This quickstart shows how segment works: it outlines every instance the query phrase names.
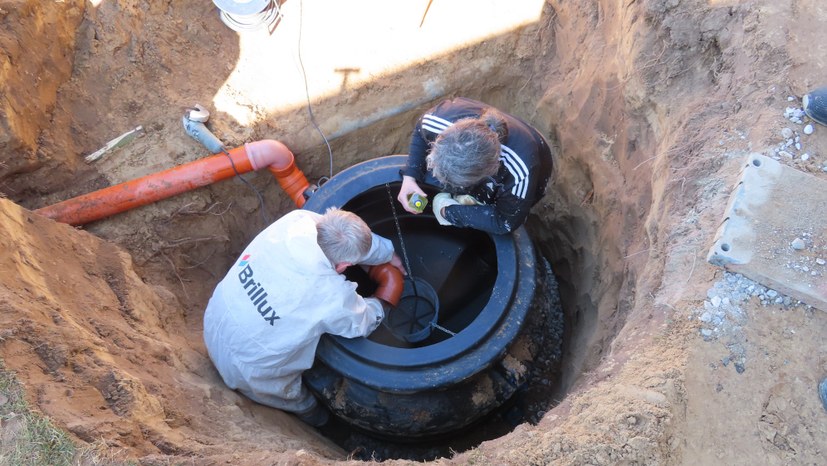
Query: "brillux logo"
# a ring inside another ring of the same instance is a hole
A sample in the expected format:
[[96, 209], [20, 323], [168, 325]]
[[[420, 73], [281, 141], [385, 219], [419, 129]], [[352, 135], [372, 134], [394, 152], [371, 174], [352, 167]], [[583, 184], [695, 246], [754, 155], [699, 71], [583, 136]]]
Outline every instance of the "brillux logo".
[[265, 320], [269, 322], [273, 327], [275, 320], [280, 319], [276, 314], [272, 307], [268, 305], [267, 296], [269, 295], [260, 282], [256, 282], [253, 270], [247, 260], [250, 256], [246, 254], [238, 265], [245, 268], [238, 274], [240, 283], [243, 285], [244, 290], [247, 290], [247, 295], [254, 308]]

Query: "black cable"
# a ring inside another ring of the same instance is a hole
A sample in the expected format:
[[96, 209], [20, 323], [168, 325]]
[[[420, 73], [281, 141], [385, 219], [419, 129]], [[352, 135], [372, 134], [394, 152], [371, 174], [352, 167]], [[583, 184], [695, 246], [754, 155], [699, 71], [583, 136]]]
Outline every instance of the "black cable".
[[237, 169], [231, 156], [226, 148], [222, 147], [222, 151], [229, 160], [234, 171], [236, 176], [246, 185], [255, 192], [259, 202], [259, 208], [265, 228], [270, 225], [270, 221], [265, 210], [265, 207], [263, 197], [259, 191], [250, 183], [245, 179], [242, 176]]
[[[298, 59], [303, 77], [306, 95], [307, 107], [311, 123], [323, 139], [329, 154], [329, 177], [333, 178], [333, 156], [331, 147], [327, 138], [317, 123], [314, 115], [312, 109], [307, 78], [305, 69], [301, 55], [302, 20], [303, 16], [303, 1], [300, 0], [299, 25], [298, 48]], [[318, 184], [322, 184], [321, 178]]]

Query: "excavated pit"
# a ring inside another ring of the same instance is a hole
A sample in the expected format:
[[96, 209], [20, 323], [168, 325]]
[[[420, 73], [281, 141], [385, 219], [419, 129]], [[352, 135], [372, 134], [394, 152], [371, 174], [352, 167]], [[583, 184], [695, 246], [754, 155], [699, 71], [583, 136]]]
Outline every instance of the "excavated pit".
[[[667, 81], [700, 83], [709, 80], [708, 65], [718, 62], [722, 37], [671, 35], [674, 47], [656, 45], [666, 40], [655, 26], [668, 22], [673, 31], [682, 28], [673, 18], [697, 22], [702, 15], [670, 1], [633, 2], [624, 6], [606, 0], [590, 6], [550, 1], [533, 24], [434, 59], [431, 72], [448, 74], [481, 56], [501, 59], [500, 66], [480, 67], [487, 72], [459, 73], [438, 96], [468, 95], [530, 120], [556, 147], [554, 184], [534, 210], [525, 228], [557, 281], [541, 290], [552, 298], [559, 288], [560, 304], [553, 298], [528, 337], [541, 339], [561, 330], [553, 309], [561, 307], [565, 317], [561, 351], [551, 345], [535, 357], [529, 384], [515, 398], [459, 436], [410, 447], [354, 434], [341, 425], [323, 431], [337, 446], [291, 416], [251, 403], [223, 387], [200, 342], [200, 318], [212, 288], [244, 245], [270, 220], [292, 208], [268, 174], [243, 175], [246, 184], [234, 179], [86, 226], [86, 230], [102, 240], [19, 213], [8, 214], [49, 233], [50, 244], [70, 260], [74, 250], [91, 285], [113, 292], [86, 298], [94, 313], [85, 311], [83, 298], [34, 299], [43, 304], [42, 319], [7, 313], [9, 329], [19, 340], [2, 348], [5, 365], [38, 391], [38, 406], [82, 442], [101, 439], [133, 458], [203, 457], [217, 463], [244, 451], [242, 462], [253, 463], [269, 454], [291, 459], [295, 451], [306, 451], [320, 463], [346, 457], [369, 460], [446, 458], [466, 450], [473, 456], [481, 442], [498, 438], [504, 455], [519, 448], [519, 438], [534, 425], [549, 430], [572, 415], [570, 404], [558, 409], [586, 372], [595, 372], [638, 305], [638, 280], [656, 274], [661, 266], [650, 262], [652, 243], [660, 233], [648, 215], [666, 186], [668, 165], [662, 161], [677, 136], [665, 133], [667, 111], [653, 103]], [[15, 203], [32, 209], [148, 172], [203, 156], [178, 126], [179, 114], [165, 119], [161, 105], [183, 107], [193, 99], [210, 99], [219, 82], [209, 77], [197, 89], [152, 64], [145, 75], [122, 76], [139, 93], [120, 102], [130, 91], [115, 86], [105, 95], [96, 95], [94, 72], [109, 63], [148, 63], [166, 52], [184, 61], [187, 49], [176, 42], [163, 2], [151, 2], [144, 8], [106, 1], [97, 11], [78, 12], [79, 4], [70, 4], [63, 55], [75, 46], [75, 70], [50, 79], [55, 97], [41, 114], [8, 113], [5, 117], [29, 122], [29, 131], [3, 141], [13, 159], [3, 167], [4, 193]], [[214, 117], [214, 129], [233, 145], [278, 133], [297, 154], [297, 164], [315, 181], [328, 176], [327, 163], [339, 170], [383, 154], [404, 153], [413, 122], [435, 97], [377, 120], [367, 119], [332, 140], [330, 159], [302, 106], [271, 114], [247, 127], [221, 112]], [[148, 122], [152, 135], [121, 150], [120, 160], [93, 167], [77, 160], [104, 134], [93, 127], [115, 103]], [[412, 69], [313, 103], [316, 114], [341, 115], [383, 105], [382, 92], [388, 89], [405, 96], [393, 81], [421, 82], [430, 73]], [[188, 39], [209, 41], [201, 50], [237, 51], [236, 35], [224, 33], [213, 39], [207, 31], [221, 29], [217, 18], [196, 12], [174, 10], [198, 26], [185, 30]], [[38, 374], [26, 373], [23, 352], [38, 340]], [[70, 391], [91, 399], [90, 408], [54, 407], [72, 404]], [[734, 10], [709, 8], [707, 16], [723, 24]], [[125, 50], [101, 41], [107, 33], [121, 37]], [[48, 248], [44, 245], [32, 261], [47, 261]], [[119, 14], [132, 15], [127, 23], [107, 22]], [[47, 288], [72, 293], [72, 284]], [[167, 87], [146, 85], [157, 76]], [[77, 324], [72, 330], [58, 324], [68, 319]], [[124, 248], [132, 257], [126, 260], [114, 245]], [[56, 20], [44, 6], [45, 23]], [[107, 251], [100, 265], [91, 256]], [[187, 101], [166, 102], [183, 94]], [[196, 75], [205, 65], [192, 63]], [[74, 279], [61, 273], [61, 283]], [[74, 44], [73, 26], [80, 30]]]

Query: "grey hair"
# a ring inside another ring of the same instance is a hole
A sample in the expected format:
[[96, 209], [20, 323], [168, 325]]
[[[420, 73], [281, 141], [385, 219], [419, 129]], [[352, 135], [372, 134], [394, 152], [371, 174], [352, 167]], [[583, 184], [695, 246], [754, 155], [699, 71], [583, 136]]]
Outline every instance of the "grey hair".
[[459, 120], [445, 130], [436, 138], [426, 159], [427, 166], [436, 179], [448, 187], [466, 188], [474, 185], [483, 179], [496, 174], [500, 166], [501, 140], [508, 136], [504, 117], [496, 109], [488, 109], [479, 118], [468, 118]]
[[368, 226], [360, 217], [353, 213], [333, 207], [327, 210], [316, 224], [317, 236], [317, 242], [325, 255], [333, 265], [344, 263], [356, 264], [366, 256], [370, 250], [372, 242], [371, 230]]

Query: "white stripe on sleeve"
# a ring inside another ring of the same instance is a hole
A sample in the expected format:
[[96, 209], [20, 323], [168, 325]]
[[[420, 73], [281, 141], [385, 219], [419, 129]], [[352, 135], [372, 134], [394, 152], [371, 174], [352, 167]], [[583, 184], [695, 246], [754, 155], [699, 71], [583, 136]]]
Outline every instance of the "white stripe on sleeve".
[[453, 124], [449, 121], [431, 114], [427, 114], [423, 116], [422, 123], [422, 128], [436, 134], [440, 134], [447, 128]]
[[502, 144], [501, 159], [508, 170], [511, 173], [515, 180], [515, 185], [512, 189], [512, 194], [524, 199], [526, 198], [529, 178], [529, 171], [525, 164], [513, 150]]

